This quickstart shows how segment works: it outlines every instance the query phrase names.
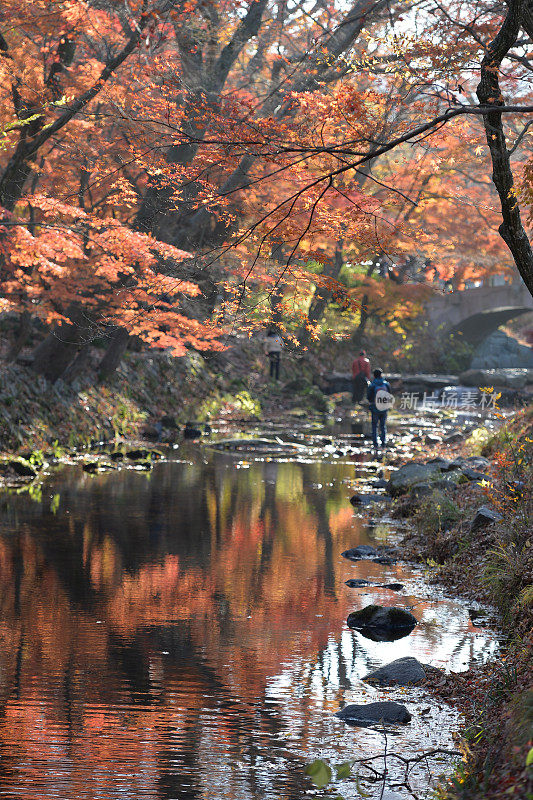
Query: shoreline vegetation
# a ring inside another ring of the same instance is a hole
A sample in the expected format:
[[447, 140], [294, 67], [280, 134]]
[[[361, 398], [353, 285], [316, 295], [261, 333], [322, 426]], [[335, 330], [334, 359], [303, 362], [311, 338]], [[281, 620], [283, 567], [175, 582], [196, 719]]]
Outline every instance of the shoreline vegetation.
[[[0, 372], [0, 453], [16, 453], [36, 449], [51, 452], [56, 445], [66, 449], [87, 448], [98, 441], [117, 439], [158, 439], [172, 443], [178, 436], [178, 429], [188, 421], [206, 422], [213, 418], [246, 420], [257, 419], [264, 413], [295, 412], [294, 398], [308, 410], [323, 413], [333, 409], [333, 405], [312, 380], [313, 365], [302, 365], [295, 360], [283, 359], [284, 380], [278, 385], [264, 381], [265, 357], [255, 343], [249, 345], [245, 343], [227, 359], [224, 354], [215, 354], [210, 359], [193, 352], [179, 359], [163, 353], [144, 354], [128, 353], [115, 374], [103, 384], [79, 377], [69, 383], [59, 380], [53, 384], [21, 364], [5, 364]], [[156, 427], [161, 420], [165, 423], [161, 432]]]
[[[392, 499], [392, 515], [409, 521], [409, 529], [401, 546], [405, 559], [424, 563], [431, 581], [445, 586], [451, 593], [491, 604], [497, 611], [502, 635], [502, 649], [494, 661], [458, 674], [441, 675], [429, 680], [427, 689], [460, 708], [466, 719], [460, 746], [464, 756], [453, 774], [441, 784], [435, 796], [440, 800], [487, 800], [504, 797], [533, 799], [533, 405], [516, 412], [492, 435], [442, 443], [427, 441], [414, 448], [414, 458], [482, 455], [490, 460], [489, 479], [430, 489], [430, 493], [410, 490]], [[311, 373], [291, 365], [281, 385], [266, 384], [261, 378], [261, 361], [257, 359], [245, 384], [241, 364], [221, 378], [220, 366], [203, 358], [173, 359], [164, 357], [140, 358], [130, 355], [111, 382], [104, 386], [54, 385], [16, 365], [7, 366], [0, 376], [0, 452], [5, 453], [0, 468], [0, 480], [13, 478], [13, 460], [39, 470], [38, 460], [49, 460], [67, 450], [90, 451], [103, 439], [124, 443], [145, 438], [170, 443], [181, 440], [181, 426], [188, 420], [258, 420], [263, 416], [323, 414], [333, 410], [333, 401], [312, 384]], [[478, 509], [483, 506], [495, 511], [495, 520], [472, 524]]]
[[[459, 708], [466, 720], [461, 743], [463, 758], [451, 777], [443, 781], [435, 796], [440, 800], [489, 800], [505, 797], [532, 799], [533, 792], [533, 407], [529, 406], [501, 426], [477, 452], [491, 460], [490, 480], [459, 485], [453, 491], [430, 495], [417, 500], [406, 494], [395, 501], [393, 515], [408, 519], [411, 524], [402, 545], [405, 558], [426, 564], [431, 582], [445, 586], [450, 593], [490, 604], [497, 612], [497, 625], [503, 636], [498, 658], [482, 666], [476, 666], [463, 673], [452, 673], [428, 684], [428, 689]], [[479, 507], [491, 509], [497, 519], [474, 522]], [[454, 455], [461, 451], [471, 453], [468, 442], [461, 447], [452, 444]]]

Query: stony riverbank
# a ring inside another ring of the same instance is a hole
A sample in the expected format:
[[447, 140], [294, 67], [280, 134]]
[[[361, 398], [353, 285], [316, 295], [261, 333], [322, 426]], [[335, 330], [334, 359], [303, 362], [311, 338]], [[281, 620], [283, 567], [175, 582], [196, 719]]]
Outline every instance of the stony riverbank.
[[92, 372], [67, 384], [61, 381], [51, 384], [26, 367], [19, 365], [5, 365], [0, 372], [0, 452], [14, 453], [38, 449], [49, 453], [56, 447], [79, 448], [103, 439], [126, 438], [148, 438], [171, 442], [179, 438], [179, 431], [188, 419], [203, 422], [214, 417], [228, 419], [251, 419], [274, 407], [279, 412], [297, 406], [307, 411], [324, 412], [332, 405], [319, 389], [312, 384], [312, 368], [303, 371], [287, 360], [284, 379], [278, 386], [266, 381], [264, 357], [252, 347], [248, 353], [243, 346], [243, 353], [233, 354], [231, 364], [221, 364], [224, 354], [211, 361], [193, 353], [181, 359], [174, 359], [160, 352], [150, 355], [128, 354], [116, 374], [105, 384], [95, 383]]
[[[465, 760], [450, 779], [440, 787], [438, 797], [448, 800], [485, 800], [505, 797], [531, 798], [533, 788], [533, 412], [531, 407], [518, 414], [485, 444], [481, 453], [488, 459], [484, 467], [487, 474], [483, 480], [434, 486], [420, 493], [414, 485], [394, 500], [393, 515], [409, 519], [412, 525], [403, 542], [403, 551], [406, 558], [424, 563], [432, 581], [445, 585], [451, 593], [491, 603], [499, 614], [497, 622], [503, 633], [502, 651], [496, 661], [460, 674], [452, 674], [429, 684], [434, 692], [460, 707], [468, 722], [463, 737]], [[473, 618], [473, 624], [484, 625], [486, 621]]]
[[[397, 443], [378, 465], [368, 465], [369, 489], [392, 495], [392, 515], [410, 521], [410, 531], [402, 545], [405, 558], [424, 563], [429, 579], [444, 585], [454, 594], [490, 602], [497, 610], [505, 641], [503, 654], [495, 663], [459, 674], [430, 676], [429, 689], [459, 707], [469, 721], [463, 744], [468, 758], [440, 791], [442, 798], [501, 798], [503, 785], [511, 796], [526, 798], [532, 781], [526, 759], [532, 745], [533, 697], [531, 676], [532, 634], [532, 467], [533, 413], [530, 409], [520, 412], [480, 448], [474, 420], [464, 429], [446, 412], [417, 418], [407, 415], [393, 417]], [[323, 413], [329, 406], [320, 406], [317, 391], [307, 376], [294, 376], [280, 386], [262, 386], [258, 379], [255, 397], [241, 388], [228, 401], [231, 381], [215, 378], [215, 369], [203, 361], [180, 376], [162, 362], [150, 365], [148, 384], [143, 370], [142, 381], [133, 381], [134, 361], [108, 390], [42, 386], [15, 369], [2, 383], [3, 398], [13, 398], [2, 406], [13, 425], [2, 429], [2, 446], [13, 453], [32, 446], [30, 469], [40, 472], [38, 446], [53, 458], [63, 446], [77, 449], [99, 438], [121, 442], [124, 459], [132, 458], [125, 441], [146, 434], [169, 441], [182, 439], [181, 425], [188, 416], [208, 415], [206, 408], [222, 418], [259, 414], [257, 397], [262, 396], [266, 410], [278, 404], [277, 422], [284, 414]], [[350, 436], [328, 439], [319, 434], [308, 438], [308, 447], [323, 449], [330, 457], [358, 456], [359, 419], [352, 418]], [[137, 450], [138, 468], [149, 467], [146, 453]], [[11, 464], [7, 478], [27, 479]], [[154, 420], [169, 417], [161, 433], [154, 429]], [[343, 397], [332, 398], [338, 409], [350, 410]], [[473, 625], [483, 625], [486, 620], [473, 618]], [[361, 505], [374, 498], [360, 495]], [[490, 513], [477, 513], [485, 506]]]

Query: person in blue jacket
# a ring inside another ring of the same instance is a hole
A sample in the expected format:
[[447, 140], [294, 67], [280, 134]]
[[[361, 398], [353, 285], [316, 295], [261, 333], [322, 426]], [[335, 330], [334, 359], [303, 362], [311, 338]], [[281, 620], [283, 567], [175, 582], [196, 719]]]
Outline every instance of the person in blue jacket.
[[388, 410], [392, 407], [394, 401], [389, 383], [383, 379], [381, 369], [375, 369], [373, 373], [374, 379], [370, 384], [367, 390], [367, 397], [371, 413], [372, 429], [372, 437], [374, 448], [378, 449], [378, 425], [382, 447], [384, 448], [386, 444], [386, 423]]

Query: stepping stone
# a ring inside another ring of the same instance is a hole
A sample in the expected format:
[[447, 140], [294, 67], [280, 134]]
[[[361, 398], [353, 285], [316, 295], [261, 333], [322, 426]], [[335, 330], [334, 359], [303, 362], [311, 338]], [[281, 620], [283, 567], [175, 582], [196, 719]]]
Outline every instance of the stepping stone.
[[347, 723], [364, 727], [377, 723], [394, 724], [406, 724], [413, 718], [404, 705], [391, 701], [385, 701], [360, 705], [356, 704], [352, 704], [347, 706], [334, 715]]
[[426, 673], [421, 663], [415, 657], [403, 657], [379, 668], [373, 671], [362, 678], [364, 681], [381, 686], [389, 686], [396, 685], [405, 686], [421, 684], [426, 678]]

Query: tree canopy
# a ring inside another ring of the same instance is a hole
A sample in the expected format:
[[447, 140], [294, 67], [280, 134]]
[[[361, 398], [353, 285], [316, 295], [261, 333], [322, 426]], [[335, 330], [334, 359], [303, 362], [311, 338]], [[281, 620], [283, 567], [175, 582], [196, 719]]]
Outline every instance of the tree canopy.
[[0, 308], [43, 319], [53, 336], [36, 350], [35, 368], [52, 379], [59, 377], [75, 355], [96, 336], [138, 335], [148, 344], [182, 354], [188, 349], [217, 349], [230, 324], [251, 325], [282, 312], [311, 331], [332, 297], [360, 315], [387, 309], [390, 321], [415, 308], [445, 279], [457, 287], [495, 272], [513, 275], [513, 264], [533, 293], [533, 255], [528, 231], [533, 195], [529, 141], [533, 109], [530, 86], [533, 9], [528, 0], [495, 3], [484, 0], [355, 0], [353, 4], [222, 0], [143, 0], [134, 3], [25, 0], [4, 3], [0, 19], [1, 118], [0, 181]]

